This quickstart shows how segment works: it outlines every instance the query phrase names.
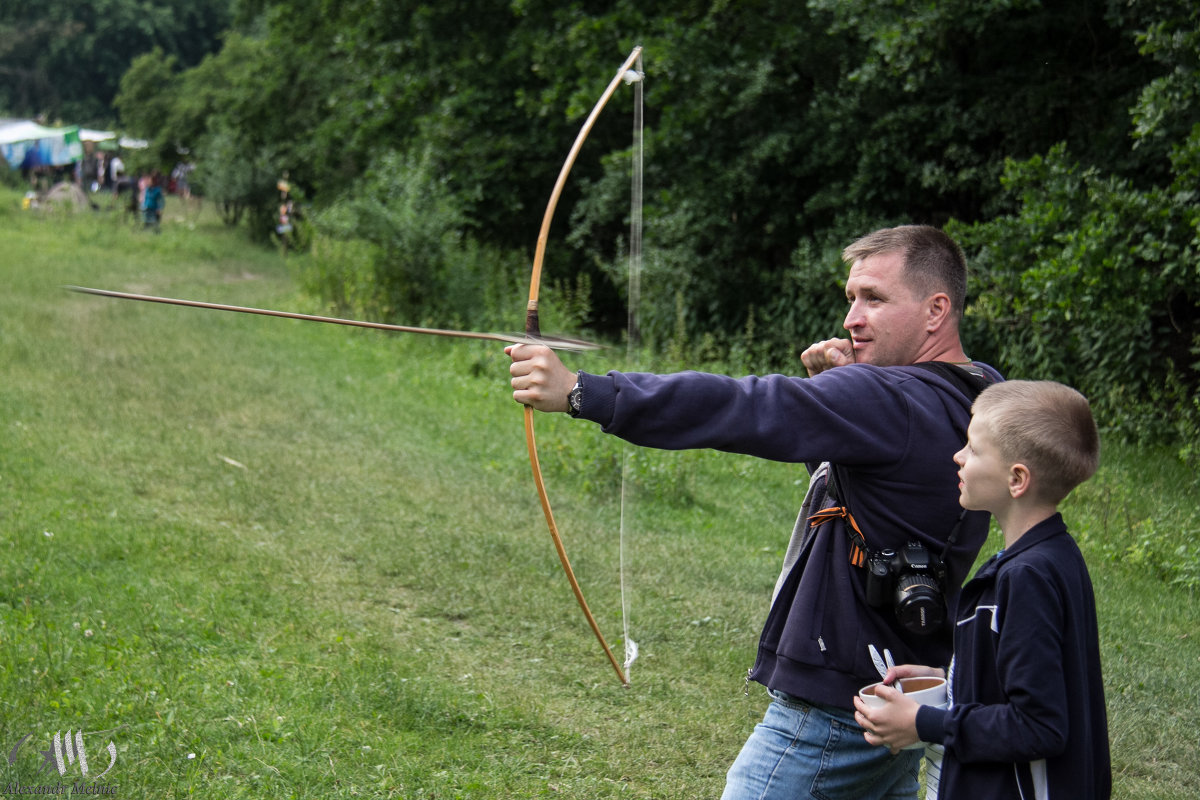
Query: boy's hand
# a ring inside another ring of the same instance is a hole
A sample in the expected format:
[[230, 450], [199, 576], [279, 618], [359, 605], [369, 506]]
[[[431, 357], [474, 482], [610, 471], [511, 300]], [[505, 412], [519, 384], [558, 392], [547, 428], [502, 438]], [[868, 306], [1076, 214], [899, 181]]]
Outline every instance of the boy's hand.
[[916, 731], [916, 716], [919, 704], [905, 696], [899, 689], [884, 685], [876, 688], [875, 693], [876, 697], [886, 702], [883, 706], [875, 708], [869, 707], [861, 697], [855, 696], [854, 701], [856, 710], [855, 719], [864, 730], [864, 737], [868, 743], [877, 746], [887, 746], [894, 755], [903, 748], [920, 741]]
[[543, 345], [516, 344], [506, 347], [505, 351], [513, 360], [510, 369], [513, 397], [517, 402], [545, 412], [565, 412], [568, 408], [568, 397], [577, 379], [576, 373], [566, 368], [553, 350]]

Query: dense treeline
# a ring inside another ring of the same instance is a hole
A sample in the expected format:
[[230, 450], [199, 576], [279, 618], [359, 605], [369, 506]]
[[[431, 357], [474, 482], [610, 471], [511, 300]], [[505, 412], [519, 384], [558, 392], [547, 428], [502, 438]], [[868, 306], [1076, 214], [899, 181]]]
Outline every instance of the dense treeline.
[[96, 127], [109, 127], [117, 121], [112, 104], [122, 74], [128, 69], [132, 59], [156, 47], [174, 55], [182, 66], [191, 67], [220, 46], [219, 37], [233, 21], [232, 0], [156, 0], [150, 4], [141, 0], [40, 0], [36, 3], [12, 1], [0, 4], [0, 117], [24, 117]]
[[[453, 3], [243, 0], [221, 49], [196, 66], [166, 47], [140, 56], [123, 77], [116, 105], [130, 131], [153, 138], [164, 163], [185, 143], [196, 157], [195, 184], [261, 237], [270, 235], [277, 177], [286, 173], [305, 205], [316, 267], [308, 283], [331, 303], [411, 321], [512, 327], [533, 241], [554, 178], [584, 115], [635, 43], [646, 47], [646, 243], [641, 330], [649, 343], [693, 359], [717, 357], [751, 370], [794, 369], [799, 348], [837, 332], [842, 312], [838, 250], [851, 238], [882, 225], [921, 221], [951, 227], [966, 245], [975, 271], [967, 320], [970, 352], [1016, 376], [1054, 377], [1072, 383], [1093, 397], [1106, 423], [1133, 435], [1180, 436], [1185, 447], [1197, 441], [1200, 340], [1197, 180], [1200, 168], [1200, 9], [1186, 0], [955, 0], [880, 4], [863, 0], [630, 3], [464, 0]], [[621, 254], [628, 225], [629, 118], [626, 89], [600, 119], [563, 197], [549, 247], [547, 327], [582, 327], [616, 338], [625, 319]]]

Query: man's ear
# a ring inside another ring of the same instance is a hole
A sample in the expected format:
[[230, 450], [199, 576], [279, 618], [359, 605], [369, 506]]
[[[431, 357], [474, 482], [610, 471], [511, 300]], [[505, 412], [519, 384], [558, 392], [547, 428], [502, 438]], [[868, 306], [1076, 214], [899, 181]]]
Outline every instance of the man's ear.
[[1012, 464], [1009, 470], [1008, 479], [1008, 486], [1011, 497], [1015, 499], [1024, 495], [1030, 491], [1033, 481], [1032, 474], [1029, 468], [1022, 463], [1018, 463]]
[[946, 322], [950, 318], [952, 311], [952, 304], [947, 294], [939, 292], [932, 295], [927, 299], [927, 332], [936, 333]]

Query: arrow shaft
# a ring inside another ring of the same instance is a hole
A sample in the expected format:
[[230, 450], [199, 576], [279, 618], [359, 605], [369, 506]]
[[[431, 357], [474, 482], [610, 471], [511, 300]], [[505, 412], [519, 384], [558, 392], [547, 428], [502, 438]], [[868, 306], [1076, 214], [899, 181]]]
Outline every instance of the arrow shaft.
[[571, 350], [585, 350], [598, 349], [598, 345], [585, 341], [556, 337], [522, 336], [497, 333], [464, 331], [398, 325], [292, 312], [148, 295], [75, 286], [67, 286], [72, 291], [106, 297], [225, 311], [390, 331], [513, 343], [540, 343], [556, 349]]

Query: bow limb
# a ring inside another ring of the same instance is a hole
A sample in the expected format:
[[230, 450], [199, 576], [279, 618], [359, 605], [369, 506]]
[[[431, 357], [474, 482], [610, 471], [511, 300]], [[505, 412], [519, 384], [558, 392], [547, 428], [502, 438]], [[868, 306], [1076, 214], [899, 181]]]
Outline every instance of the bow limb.
[[[583, 144], [601, 111], [642, 52], [640, 45], [634, 49], [615, 75], [585, 121], [561, 169], [553, 189], [541, 224], [534, 255], [526, 314], [526, 336], [539, 337], [538, 306], [543, 260], [552, 218], [568, 175]], [[526, 439], [534, 479], [548, 527], [565, 574], [588, 623], [623, 685], [629, 686], [627, 677], [604, 637], [587, 603], [574, 573], [562, 542], [546, 491], [537, 451], [532, 408], [528, 406], [524, 408]]]

